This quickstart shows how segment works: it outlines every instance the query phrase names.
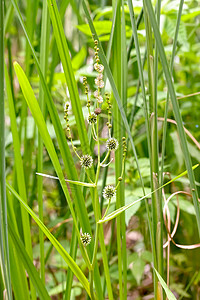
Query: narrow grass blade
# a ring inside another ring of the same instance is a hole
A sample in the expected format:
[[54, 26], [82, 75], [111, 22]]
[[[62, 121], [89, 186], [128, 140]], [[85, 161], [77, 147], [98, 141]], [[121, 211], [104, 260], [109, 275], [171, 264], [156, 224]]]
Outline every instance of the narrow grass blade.
[[[141, 201], [146, 198], [147, 198], [157, 191], [168, 185], [173, 182], [185, 175], [188, 174], [188, 171], [185, 171], [183, 172], [174, 178], [158, 188], [159, 189], [154, 190], [154, 191], [149, 193], [137, 200], [130, 204], [120, 208], [121, 209], [116, 210], [110, 214], [102, 220], [99, 220], [98, 224], [99, 223], [103, 223], [112, 220], [112, 219], [117, 217], [120, 214], [127, 209], [131, 207], [140, 201]], [[200, 165], [198, 164], [192, 167], [193, 171], [195, 169]]]
[[89, 285], [88, 281], [85, 276], [81, 270], [71, 257], [56, 239], [50, 232], [37, 216], [12, 187], [7, 183], [6, 185], [8, 189], [18, 200], [24, 208], [32, 217], [43, 232], [54, 246], [59, 253], [63, 258], [79, 281], [80, 281], [87, 292], [89, 296], [90, 294]]
[[164, 289], [168, 299], [171, 300], [176, 300], [176, 298], [168, 287], [167, 285], [161, 276], [155, 268], [154, 269], [154, 270], [163, 288]]
[[[116, 1], [113, 5], [113, 10], [116, 4], [116, 20], [114, 30], [112, 48], [112, 55], [111, 59], [112, 71], [116, 86], [118, 91], [121, 96], [122, 92], [122, 43], [121, 39], [122, 35], [121, 30], [121, 1]], [[123, 290], [123, 276], [122, 253], [122, 243], [121, 234], [122, 214], [116, 219], [117, 231], [117, 253], [118, 263], [119, 285], [119, 297], [121, 300], [125, 296]], [[115, 117], [113, 123], [113, 135], [118, 141], [122, 140], [123, 129], [123, 125], [119, 108], [115, 100], [113, 103], [113, 113]], [[121, 174], [122, 165], [123, 151], [122, 147], [118, 147], [120, 148], [115, 152], [115, 181], [118, 182], [118, 178]], [[122, 206], [122, 202], [124, 202], [124, 185], [123, 187], [124, 182], [121, 183], [117, 190], [116, 195], [116, 210]], [[122, 100], [120, 98], [121, 105], [123, 106]], [[118, 61], [117, 65], [115, 62]]]
[[[10, 250], [10, 254], [11, 274], [12, 286], [15, 299], [18, 300], [30, 300], [31, 295], [30, 290], [30, 285], [27, 277], [25, 268], [23, 266], [22, 262], [18, 256], [14, 248], [11, 245]], [[14, 205], [16, 202], [13, 195], [8, 192], [7, 191], [8, 207], [8, 223], [10, 219], [11, 221], [12, 219], [12, 227], [18, 235], [19, 236], [18, 220], [16, 214], [15, 207]], [[11, 244], [10, 235], [9, 237], [9, 245]], [[31, 284], [33, 287], [32, 283]]]
[[[76, 181], [78, 178], [76, 170], [70, 150], [59, 118], [57, 111], [50, 93], [41, 70], [40, 65], [33, 47], [30, 41], [29, 36], [27, 32], [18, 6], [16, 0], [11, 0], [16, 12], [23, 30], [28, 41], [32, 52], [33, 56], [39, 75], [43, 88], [45, 96], [45, 100], [53, 123], [57, 138], [66, 171], [68, 178]], [[91, 230], [88, 217], [84, 199], [81, 190], [77, 185], [77, 189], [72, 189], [72, 192], [74, 199], [80, 222], [81, 226], [84, 231], [91, 233]]]
[[19, 64], [15, 62], [14, 65], [15, 71], [17, 75], [21, 88], [28, 105], [37, 125], [41, 136], [46, 147], [53, 164], [53, 165], [58, 176], [64, 193], [71, 212], [75, 227], [76, 227], [77, 236], [79, 237], [79, 245], [86, 262], [89, 264], [88, 259], [85, 255], [84, 249], [82, 244], [80, 240], [80, 234], [76, 219], [76, 215], [73, 206], [64, 177], [63, 172], [61, 168], [59, 160], [54, 147], [53, 143], [49, 134], [43, 117], [37, 101], [34, 94], [29, 82], [25, 74]]
[[4, 1], [0, 0], [0, 256], [2, 271], [2, 277], [3, 277], [8, 299], [12, 299], [11, 281], [10, 270], [9, 251], [8, 240], [7, 217], [6, 189], [5, 182], [5, 176], [6, 172], [5, 163], [5, 127], [4, 104]]
[[[55, 131], [58, 142], [63, 160], [66, 173], [67, 173], [67, 177], [73, 180], [78, 180], [78, 178], [76, 170], [70, 150], [62, 127], [59, 117], [48, 87], [43, 76], [37, 56], [29, 38], [29, 34], [27, 32], [26, 27], [24, 23], [18, 6], [16, 0], [11, 0], [14, 7], [23, 30], [32, 52], [33, 58], [39, 74], [40, 80], [42, 84], [45, 95], [45, 99], [51, 118]], [[89, 232], [91, 235], [91, 229], [84, 198], [81, 190], [78, 185], [77, 188], [72, 190], [72, 194], [76, 208], [78, 217], [80, 222], [80, 226], [81, 226], [84, 232]], [[95, 282], [97, 294], [100, 300], [102, 297], [102, 289], [100, 283], [100, 278], [99, 269], [96, 263], [94, 273], [95, 271]], [[92, 255], [93, 241], [88, 247], [89, 254]], [[62, 14], [67, 4], [62, 2], [63, 3]], [[102, 241], [104, 240], [102, 237]]]
[[79, 97], [78, 89], [76, 83], [71, 61], [71, 60], [67, 43], [62, 24], [58, 10], [57, 5], [55, 0], [47, 0], [51, 19], [53, 27], [55, 37], [62, 64], [69, 92], [72, 105], [73, 112], [75, 116], [77, 127], [82, 148], [84, 153], [90, 153], [89, 141], [88, 140], [86, 128], [83, 116], [82, 109]]
[[[41, 43], [40, 48], [40, 61], [41, 69], [45, 79], [47, 78], [48, 57], [49, 51], [50, 28], [50, 17], [49, 19], [48, 9], [46, 1], [43, 1], [42, 18], [41, 38], [40, 39]], [[37, 177], [37, 188], [38, 196], [39, 216], [42, 222], [43, 220], [43, 177]], [[44, 253], [44, 239], [42, 231], [40, 229], [39, 233], [40, 247], [40, 271], [42, 280], [45, 284], [45, 276]], [[37, 168], [38, 172], [43, 172], [43, 143], [40, 134], [38, 134], [38, 143], [37, 164]], [[43, 90], [41, 80], [39, 86], [39, 103], [43, 116], [45, 115], [45, 95]]]
[[187, 142], [183, 126], [182, 119], [175, 91], [168, 65], [167, 59], [164, 50], [164, 48], [159, 30], [156, 20], [151, 1], [149, 0], [145, 0], [146, 5], [148, 10], [149, 17], [154, 33], [161, 61], [167, 84], [173, 107], [174, 114], [177, 124], [178, 131], [184, 156], [187, 170], [188, 170], [188, 174], [194, 206], [196, 214], [197, 223], [198, 227], [199, 235], [200, 237], [200, 208], [198, 200], [198, 195], [194, 175], [192, 168], [192, 164], [190, 154], [188, 148]]
[[[5, 78], [7, 95], [8, 99], [9, 111], [11, 123], [11, 128], [13, 139], [14, 152], [15, 162], [17, 177], [17, 182], [20, 196], [27, 202], [25, 179], [23, 165], [21, 153], [20, 148], [20, 143], [17, 129], [17, 125], [16, 116], [12, 94], [9, 78], [9, 77], [6, 65], [5, 66]], [[27, 252], [28, 252], [30, 257], [32, 257], [32, 248], [30, 230], [29, 217], [27, 213], [23, 210], [22, 212], [22, 216], [23, 230], [25, 243]]]
[[[10, 84], [9, 77], [6, 65], [5, 66], [5, 77], [7, 96], [8, 98], [9, 112], [11, 123], [11, 130], [13, 139], [14, 153], [15, 162], [17, 178], [17, 183], [20, 196], [27, 202], [26, 188], [24, 172], [23, 165], [20, 148], [20, 143], [17, 128], [17, 124], [15, 111], [11, 88]], [[27, 252], [28, 253], [30, 258], [32, 258], [32, 250], [31, 235], [29, 217], [27, 213], [22, 208], [21, 212], [23, 229], [23, 233], [25, 245]], [[31, 293], [35, 298], [36, 296], [35, 291], [31, 283]]]
[[98, 40], [98, 45], [100, 50], [99, 54], [103, 65], [104, 65], [105, 70], [111, 86], [112, 88], [113, 94], [117, 102], [119, 109], [121, 113], [122, 119], [124, 123], [125, 128], [128, 134], [133, 151], [136, 162], [137, 167], [139, 174], [142, 187], [144, 188], [144, 185], [140, 170], [139, 164], [138, 162], [137, 155], [133, 140], [129, 126], [124, 109], [121, 103], [120, 97], [110, 69], [105, 55], [102, 47], [98, 37], [91, 18], [89, 11], [85, 2], [85, 0], [83, 0], [82, 4], [89, 24], [92, 35], [93, 35], [94, 39]]

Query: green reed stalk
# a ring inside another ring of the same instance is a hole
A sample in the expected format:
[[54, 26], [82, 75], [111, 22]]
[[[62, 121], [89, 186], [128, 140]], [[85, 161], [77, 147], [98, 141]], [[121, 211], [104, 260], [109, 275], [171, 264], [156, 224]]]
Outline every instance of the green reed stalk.
[[[127, 59], [126, 40], [125, 15], [124, 6], [125, 2], [126, 1], [122, 0], [122, 21], [121, 42], [121, 86], [122, 84], [121, 94], [122, 104], [125, 109], [126, 114], [127, 112], [127, 82], [128, 70]], [[125, 214], [124, 212], [121, 216], [121, 240], [122, 254], [123, 276], [123, 289], [124, 299], [127, 299], [127, 259], [126, 238], [126, 231]], [[122, 192], [122, 196], [120, 199], [120, 204], [121, 208], [125, 203], [125, 177], [123, 177], [123, 179], [120, 185]], [[121, 118], [122, 129], [121, 136], [121, 140], [126, 134], [125, 127], [124, 127], [122, 119]], [[123, 165], [123, 151], [121, 151], [122, 166], [122, 167], [126, 168]], [[125, 171], [124, 169], [124, 173], [125, 175]]]
[[4, 1], [2, 0], [0, 2], [0, 257], [1, 263], [2, 277], [4, 282], [4, 286], [6, 290], [6, 297], [8, 300], [12, 299], [11, 281], [10, 270], [9, 250], [8, 241], [7, 213], [6, 193], [5, 178], [5, 171], [6, 173], [5, 166], [5, 126], [4, 103]]
[[[41, 70], [46, 80], [47, 75], [48, 57], [49, 49], [50, 27], [50, 21], [48, 11], [48, 7], [46, 1], [43, 2], [42, 17], [42, 24], [41, 35], [40, 42], [41, 40], [40, 53], [40, 62]], [[37, 179], [38, 202], [39, 208], [39, 217], [43, 223], [43, 180], [42, 176], [38, 176]], [[40, 263], [41, 265], [40, 270], [42, 281], [45, 282], [45, 274], [44, 251], [44, 237], [43, 232], [39, 229], [40, 251]], [[43, 145], [42, 138], [38, 132], [38, 142], [37, 165], [37, 172], [42, 173], [43, 171]], [[43, 116], [45, 115], [45, 102], [44, 98], [45, 96], [44, 92], [42, 88], [42, 84], [40, 81], [39, 88], [39, 103]]]
[[199, 235], [200, 235], [200, 207], [198, 199], [197, 186], [196, 188], [194, 173], [192, 169], [192, 165], [191, 158], [188, 148], [186, 137], [183, 127], [181, 114], [180, 111], [176, 96], [174, 87], [169, 69], [168, 64], [161, 37], [157, 24], [155, 16], [153, 9], [152, 4], [149, 0], [145, 0], [146, 5], [148, 10], [149, 17], [154, 33], [155, 39], [156, 39], [160, 57], [162, 65], [169, 91], [173, 107], [174, 114], [177, 125], [178, 131], [180, 138], [182, 149], [184, 156], [186, 167], [188, 171], [188, 175], [190, 183], [191, 192], [196, 215], [197, 222]]
[[[155, 48], [155, 58], [153, 52], [153, 42], [152, 31], [147, 12], [146, 8], [144, 3], [144, 15], [146, 32], [147, 40], [147, 55], [148, 75], [149, 97], [149, 111], [151, 115], [150, 123], [151, 125], [151, 158], [150, 156], [151, 164], [151, 190], [153, 191], [158, 188], [159, 171], [158, 152], [158, 141], [157, 118], [157, 96], [158, 66], [158, 53], [156, 45]], [[162, 226], [162, 204], [161, 199], [163, 199], [159, 197], [159, 192], [157, 192], [152, 195], [152, 220], [154, 239], [156, 251], [156, 255], [154, 258], [154, 266], [159, 272], [163, 277], [163, 249]], [[158, 285], [158, 280], [154, 273], [154, 287], [155, 299], [162, 299], [162, 291], [160, 285]], [[158, 1], [157, 6], [157, 20], [159, 24], [160, 10], [160, 4]]]
[[[169, 92], [168, 90], [167, 95], [165, 109], [164, 118], [163, 129], [162, 148], [161, 168], [160, 177], [160, 185], [163, 185], [164, 177], [163, 178], [164, 166], [165, 149], [166, 143], [167, 124], [167, 120], [169, 101]], [[178, 38], [179, 28], [181, 19], [182, 11], [184, 0], [181, 0], [180, 3], [177, 17], [177, 21], [176, 26], [174, 38], [170, 64], [170, 69], [171, 75], [173, 70], [174, 59], [176, 51], [177, 42]], [[162, 190], [160, 193], [160, 196], [162, 196]]]
[[[127, 67], [126, 50], [125, 48], [126, 42], [123, 38], [125, 39], [124, 30], [125, 23], [124, 18], [124, 10], [121, 11], [121, 1], [116, 1], [116, 20], [114, 29], [113, 42], [113, 72], [116, 85], [117, 88], [122, 100], [121, 102], [126, 112], [126, 77]], [[126, 244], [126, 237], [125, 214], [118, 216], [116, 221], [117, 225], [117, 240], [118, 262], [119, 284], [119, 295], [120, 299], [127, 299], [127, 277]], [[113, 133], [115, 138], [120, 142], [125, 133], [120, 111], [115, 100], [113, 104], [115, 118], [113, 123], [114, 127]], [[121, 146], [115, 153], [115, 167], [116, 185], [120, 176], [122, 168], [123, 160], [123, 150]], [[116, 197], [116, 208], [122, 207], [125, 203], [124, 190], [124, 181], [123, 179], [120, 185], [117, 190]], [[123, 21], [123, 27], [120, 26]], [[119, 62], [116, 64], [115, 62]]]
[[[23, 161], [22, 161], [19, 137], [18, 133], [17, 128], [16, 114], [14, 106], [14, 101], [12, 95], [11, 87], [9, 79], [8, 71], [6, 65], [5, 67], [5, 77], [7, 94], [9, 107], [9, 112], [11, 123], [11, 129], [13, 140], [14, 154], [16, 170], [17, 182], [19, 193], [27, 203], [27, 198], [25, 180], [25, 176], [23, 166]], [[30, 226], [29, 217], [26, 211], [21, 207], [21, 212], [23, 231], [23, 236], [26, 250], [30, 257], [31, 259], [32, 257], [32, 248], [31, 239]], [[36, 297], [35, 291], [31, 282], [31, 294]]]

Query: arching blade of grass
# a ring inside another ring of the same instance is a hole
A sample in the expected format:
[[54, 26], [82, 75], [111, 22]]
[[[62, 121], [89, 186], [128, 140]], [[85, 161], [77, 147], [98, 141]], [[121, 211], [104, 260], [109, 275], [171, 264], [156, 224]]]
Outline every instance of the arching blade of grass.
[[79, 230], [76, 219], [76, 215], [73, 206], [64, 177], [63, 172], [60, 165], [59, 160], [54, 147], [53, 143], [49, 134], [43, 117], [38, 103], [28, 80], [20, 65], [15, 62], [14, 65], [15, 71], [17, 75], [21, 88], [28, 105], [37, 125], [41, 136], [48, 152], [54, 167], [59, 179], [65, 196], [70, 209], [76, 230], [77, 235], [79, 239], [79, 244], [82, 254], [86, 261], [88, 265], [89, 263], [85, 253], [83, 246], [80, 240], [80, 235]]
[[17, 257], [19, 257], [21, 262], [24, 266], [27, 271], [28, 275], [36, 290], [40, 299], [49, 300], [51, 299], [46, 290], [45, 286], [41, 280], [38, 273], [29, 256], [23, 244], [15, 230], [14, 231], [13, 225], [11, 220], [9, 220], [9, 229], [10, 241], [10, 245], [15, 249]]
[[[9, 111], [11, 123], [11, 128], [13, 140], [14, 152], [16, 170], [18, 187], [20, 196], [27, 202], [27, 199], [25, 182], [22, 158], [20, 148], [20, 143], [17, 128], [17, 124], [15, 111], [14, 106], [9, 78], [7, 68], [5, 64], [5, 77], [7, 96], [8, 97]], [[29, 216], [23, 209], [22, 214], [23, 230], [25, 243], [27, 252], [28, 253], [31, 258], [32, 256], [32, 248], [30, 232]]]
[[[16, 115], [14, 105], [12, 94], [9, 77], [6, 65], [5, 66], [5, 77], [7, 96], [8, 98], [9, 112], [11, 123], [11, 128], [13, 140], [14, 152], [15, 163], [16, 169], [17, 179], [17, 183], [20, 196], [27, 202], [27, 198], [25, 180], [23, 164], [21, 154], [20, 147], [20, 143], [18, 134], [17, 127]], [[23, 233], [26, 250], [29, 255], [30, 258], [32, 258], [32, 248], [31, 237], [30, 226], [29, 217], [27, 213], [22, 208], [21, 212], [23, 229]], [[35, 290], [31, 283], [31, 294], [32, 294], [35, 299], [36, 295]]]
[[[100, 219], [98, 223], [104, 223], [109, 221], [115, 218], [123, 212], [144, 199], [147, 198], [157, 191], [163, 188], [173, 182], [185, 175], [188, 174], [188, 171], [185, 171], [183, 172], [174, 178], [163, 185], [161, 186], [157, 189], [152, 192], [149, 193], [135, 201], [134, 202], [120, 208], [114, 211], [105, 217], [105, 218], [101, 220]], [[196, 169], [199, 165], [200, 164], [198, 164], [194, 166], [193, 165], [192, 170]]]
[[154, 269], [154, 270], [163, 288], [164, 289], [168, 299], [171, 300], [176, 300], [176, 298], [168, 287], [167, 285], [161, 276], [155, 268]]
[[[25, 268], [23, 266], [22, 262], [19, 257], [14, 247], [10, 247], [10, 257], [11, 273], [12, 287], [14, 296], [16, 300], [30, 300], [31, 295], [29, 285], [30, 287], [28, 280]], [[12, 223], [12, 227], [18, 235], [19, 236], [18, 220], [17, 218], [14, 204], [15, 204], [14, 196], [7, 192], [8, 214], [8, 224], [10, 219]], [[10, 240], [10, 235], [9, 238], [9, 244], [11, 243]], [[24, 244], [23, 247], [25, 247]]]
[[167, 84], [172, 103], [174, 115], [177, 123], [178, 131], [184, 156], [187, 170], [188, 170], [188, 175], [190, 183], [191, 190], [196, 216], [199, 234], [200, 237], [200, 208], [198, 200], [198, 195], [196, 187], [195, 182], [194, 174], [192, 168], [192, 164], [190, 155], [185, 134], [183, 127], [182, 118], [180, 112], [178, 103], [176, 98], [176, 94], [174, 88], [171, 75], [169, 69], [167, 59], [164, 50], [164, 48], [159, 30], [155, 17], [151, 1], [147, 0], [145, 0], [146, 5], [148, 10], [149, 17], [154, 33], [161, 61]]
[[37, 216], [31, 209], [24, 201], [14, 189], [7, 183], [6, 185], [8, 189], [18, 200], [22, 205], [26, 211], [30, 214], [40, 228], [54, 246], [59, 253], [60, 254], [71, 269], [77, 278], [82, 284], [89, 296], [90, 294], [89, 285], [88, 281], [85, 276], [81, 270], [71, 257], [62, 246], [50, 232]]
[[[66, 80], [70, 95], [70, 99], [72, 104], [72, 108], [76, 119], [77, 128], [78, 130], [82, 148], [84, 153], [90, 153], [89, 141], [88, 138], [86, 128], [83, 117], [82, 110], [77, 87], [72, 67], [71, 60], [67, 43], [62, 24], [58, 11], [56, 1], [52, 0], [47, 0], [49, 8], [50, 15], [52, 22], [54, 33], [63, 68]], [[104, 267], [108, 291], [109, 296], [112, 300], [112, 288], [108, 271], [108, 265], [105, 246], [104, 239], [103, 229], [100, 227], [100, 236], [99, 234], [101, 248]], [[99, 286], [100, 286], [95, 275], [95, 283], [97, 290]], [[90, 170], [92, 180], [94, 177], [94, 173]], [[93, 202], [93, 208], [94, 206], [94, 200]], [[91, 198], [94, 199], [94, 197]]]
[[[41, 70], [40, 65], [33, 47], [30, 41], [29, 36], [27, 32], [18, 6], [15, 0], [11, 0], [12, 2], [24, 32], [26, 37], [29, 42], [29, 45], [32, 51], [33, 56], [39, 75], [43, 88], [45, 96], [45, 100], [47, 105], [55, 131], [58, 142], [63, 160], [65, 169], [68, 179], [77, 181], [78, 179], [77, 173], [69, 147], [58, 115], [57, 110], [52, 99], [50, 92], [48, 88]], [[74, 199], [80, 222], [80, 224], [84, 231], [91, 233], [90, 226], [84, 199], [82, 195], [81, 189], [77, 185], [77, 189], [72, 188], [72, 192]]]
[[[45, 99], [51, 118], [54, 127], [64, 164], [65, 170], [69, 179], [77, 181], [78, 179], [76, 170], [70, 150], [58, 115], [57, 110], [55, 106], [48, 87], [43, 76], [37, 56], [31, 43], [29, 37], [18, 6], [16, 0], [11, 0], [14, 7], [23, 30], [32, 52], [33, 58], [35, 62], [39, 75], [45, 95]], [[89, 232], [91, 235], [91, 229], [83, 195], [81, 190], [79, 186], [75, 189], [71, 189], [78, 216], [80, 222], [80, 226], [81, 226], [84, 232]], [[95, 271], [95, 281], [96, 289], [99, 299], [102, 299], [103, 295], [102, 294], [102, 289], [100, 284], [100, 276], [97, 264], [96, 263], [94, 273]], [[87, 248], [92, 256], [93, 241], [91, 243]]]
[[115, 83], [105, 55], [102, 47], [95, 29], [91, 18], [90, 13], [87, 7], [85, 0], [83, 0], [82, 4], [85, 12], [86, 17], [88, 21], [92, 35], [94, 39], [98, 40], [98, 46], [100, 50], [99, 54], [103, 65], [104, 65], [105, 71], [109, 80], [110, 84], [112, 88], [113, 94], [117, 102], [119, 109], [121, 113], [122, 119], [130, 141], [134, 155], [136, 162], [137, 167], [140, 178], [141, 184], [144, 190], [144, 185], [140, 170], [139, 164], [136, 151], [131, 133], [124, 109], [121, 103], [121, 100]]
[[10, 270], [9, 251], [8, 240], [7, 217], [6, 189], [5, 182], [5, 175], [6, 171], [5, 166], [5, 127], [4, 104], [4, 1], [0, 0], [0, 261], [2, 277], [3, 278], [6, 291], [6, 295], [9, 300], [12, 299], [11, 281]]
[[[161, 164], [160, 181], [161, 186], [163, 183], [164, 178], [162, 175], [164, 171], [164, 166], [165, 150], [166, 142], [167, 124], [168, 109], [169, 101], [169, 90], [167, 93], [167, 97], [166, 101], [164, 119], [163, 129], [162, 148], [162, 155]], [[172, 75], [175, 55], [176, 53], [176, 49], [178, 38], [179, 29], [181, 18], [184, 1], [185, 0], [181, 0], [179, 6], [179, 8], [177, 18], [176, 27], [173, 41], [173, 45], [171, 57], [170, 66], [170, 71]], [[162, 196], [162, 192], [160, 192], [160, 196]]]
[[55, 38], [57, 46], [60, 56], [65, 76], [67, 85], [69, 91], [73, 112], [75, 116], [78, 131], [82, 149], [85, 154], [89, 154], [90, 152], [89, 142], [88, 140], [86, 128], [83, 116], [78, 90], [72, 66], [71, 60], [67, 43], [62, 24], [58, 10], [57, 5], [55, 0], [47, 0], [51, 19]]

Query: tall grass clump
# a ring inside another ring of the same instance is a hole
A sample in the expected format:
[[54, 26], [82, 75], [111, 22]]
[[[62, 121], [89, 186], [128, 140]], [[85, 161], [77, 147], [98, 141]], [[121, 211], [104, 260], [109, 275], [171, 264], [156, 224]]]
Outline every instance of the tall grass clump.
[[0, 165], [0, 224], [0, 291], [2, 299], [123, 299], [139, 299], [147, 295], [151, 299], [174, 299], [198, 295], [199, 272], [198, 267], [200, 222], [199, 199], [199, 166], [198, 119], [199, 104], [197, 100], [200, 86], [199, 82], [191, 78], [198, 73], [195, 57], [198, 57], [198, 10], [195, 3], [174, 3], [158, 1], [154, 4], [150, 0], [136, 1], [70, 1], [62, 0], [30, 1], [0, 1], [0, 145], [1, 152]]

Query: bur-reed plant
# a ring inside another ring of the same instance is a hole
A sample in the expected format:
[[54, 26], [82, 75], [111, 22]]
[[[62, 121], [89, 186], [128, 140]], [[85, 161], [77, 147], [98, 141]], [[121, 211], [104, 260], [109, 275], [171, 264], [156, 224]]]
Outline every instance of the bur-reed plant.
[[[27, 19], [24, 23], [18, 1], [13, 0], [8, 6], [6, 20], [15, 12], [26, 37], [25, 63], [23, 70], [16, 61], [14, 67], [24, 97], [20, 114], [20, 130], [17, 132], [17, 116], [19, 108], [15, 101], [12, 77], [12, 67], [5, 68], [6, 91], [8, 100], [15, 161], [14, 171], [7, 177], [12, 184], [7, 183], [9, 240], [10, 248], [10, 259], [6, 256], [7, 261], [3, 266], [10, 263], [13, 293], [16, 299], [35, 299], [37, 294], [40, 299], [49, 299], [51, 293], [45, 285], [46, 267], [53, 245], [69, 267], [67, 271], [66, 282], [63, 293], [65, 299], [72, 299], [75, 291], [73, 273], [79, 281], [90, 299], [116, 299], [126, 299], [133, 288], [134, 278], [130, 276], [130, 260], [126, 242], [128, 236], [125, 212], [144, 200], [145, 204], [142, 208], [141, 219], [148, 222], [146, 248], [152, 252], [153, 257], [150, 261], [153, 266], [154, 299], [163, 299], [164, 291], [169, 299], [176, 299], [165, 282], [166, 271], [163, 256], [163, 244], [162, 189], [188, 173], [196, 212], [197, 223], [199, 224], [199, 206], [193, 172], [196, 167], [192, 167], [179, 108], [177, 102], [172, 79], [173, 62], [176, 48], [183, 2], [179, 5], [171, 64], [169, 70], [164, 47], [159, 28], [162, 2], [158, 1], [154, 11], [151, 1], [145, 0], [136, 23], [133, 2], [128, 0], [128, 8], [124, 1], [112, 1], [112, 23], [106, 56], [104, 52], [106, 45], [97, 33], [98, 27], [92, 18], [90, 3], [83, 1], [80, 6], [85, 12], [80, 12], [76, 1], [61, 1], [58, 9], [56, 1], [44, 1], [42, 11], [41, 34], [37, 29], [37, 16], [39, 1], [34, 1], [34, 5], [28, 0], [25, 13]], [[90, 87], [92, 80], [84, 74], [83, 83], [87, 109], [87, 118], [84, 117], [80, 96], [81, 84], [78, 91], [71, 60], [74, 54], [73, 43], [66, 39], [62, 20], [69, 3], [81, 26], [85, 17], [88, 23], [89, 43], [95, 41], [95, 55], [94, 70], [96, 90], [91, 97]], [[42, 182], [44, 176], [58, 179], [64, 195], [67, 218], [72, 216], [73, 223], [70, 248], [66, 250], [58, 241], [62, 226], [55, 236], [44, 225], [44, 186]], [[170, 97], [188, 170], [163, 185], [164, 158], [167, 120]], [[146, 153], [150, 165], [149, 180], [144, 177], [141, 168], [141, 146], [135, 138], [135, 126], [138, 108], [136, 101], [129, 118], [130, 101], [129, 92], [132, 82], [128, 81], [133, 56], [136, 62], [130, 78], [137, 79], [136, 99], [142, 97], [141, 111], [143, 111], [142, 121], [145, 125]], [[54, 69], [60, 61], [64, 72], [61, 81], [67, 83], [67, 102], [64, 109], [65, 125], [63, 124], [53, 98], [55, 94], [54, 79]], [[160, 77], [163, 71], [169, 91], [166, 102], [162, 149], [161, 169], [159, 163], [160, 136], [158, 122], [159, 113], [158, 92]], [[40, 278], [33, 263], [31, 244], [31, 234], [28, 213], [34, 219], [40, 229], [39, 237], [40, 253]], [[133, 175], [128, 177], [130, 156], [134, 157], [137, 167], [134, 189], [141, 188], [140, 195], [128, 205], [126, 202], [125, 190], [130, 189]], [[138, 27], [144, 21], [146, 41], [146, 50], [148, 77], [144, 71], [145, 59], [141, 59], [143, 51], [138, 33]], [[27, 120], [28, 113], [27, 103], [39, 132], [34, 135], [29, 148]], [[45, 148], [53, 165], [53, 169], [57, 176], [43, 175]], [[116, 247], [114, 242], [106, 245], [103, 227], [108, 221], [112, 222], [111, 229], [111, 241], [115, 240], [115, 221], [116, 223]], [[36, 100], [37, 91], [32, 80], [35, 75], [35, 65], [39, 76], [39, 101]], [[54, 127], [56, 139], [52, 139], [47, 126], [49, 117]], [[29, 199], [36, 196], [39, 208], [39, 219], [34, 212], [34, 204]], [[101, 136], [100, 129], [106, 117], [108, 137]], [[9, 274], [2, 268], [2, 278], [5, 274], [4, 287], [9, 291]], [[51, 244], [46, 255], [44, 249], [44, 234], [50, 239]], [[71, 125], [72, 115], [75, 119], [80, 147], [77, 146], [76, 133]], [[113, 263], [116, 259], [118, 263], [117, 281], [113, 279]], [[113, 151], [115, 155], [115, 180], [108, 182], [113, 171]], [[130, 41], [127, 33], [127, 23], [132, 30], [132, 35]], [[40, 51], [35, 42], [35, 36], [40, 42]], [[125, 135], [130, 142], [127, 150]], [[109, 93], [104, 93], [110, 83]], [[1, 243], [1, 249], [6, 248], [6, 244]], [[3, 215], [6, 221], [7, 214], [5, 209]], [[9, 51], [9, 63], [13, 56]], [[16, 198], [22, 206], [19, 210]], [[23, 161], [20, 155], [24, 148]], [[66, 125], [67, 138], [63, 129]], [[53, 29], [51, 34], [50, 27], [50, 20]], [[3, 230], [7, 230], [5, 220]], [[48, 56], [53, 58], [49, 64]], [[29, 275], [27, 280], [25, 269]], [[104, 145], [105, 153], [101, 151]], [[38, 134], [38, 143], [35, 141]], [[37, 182], [37, 194], [35, 188]]]

